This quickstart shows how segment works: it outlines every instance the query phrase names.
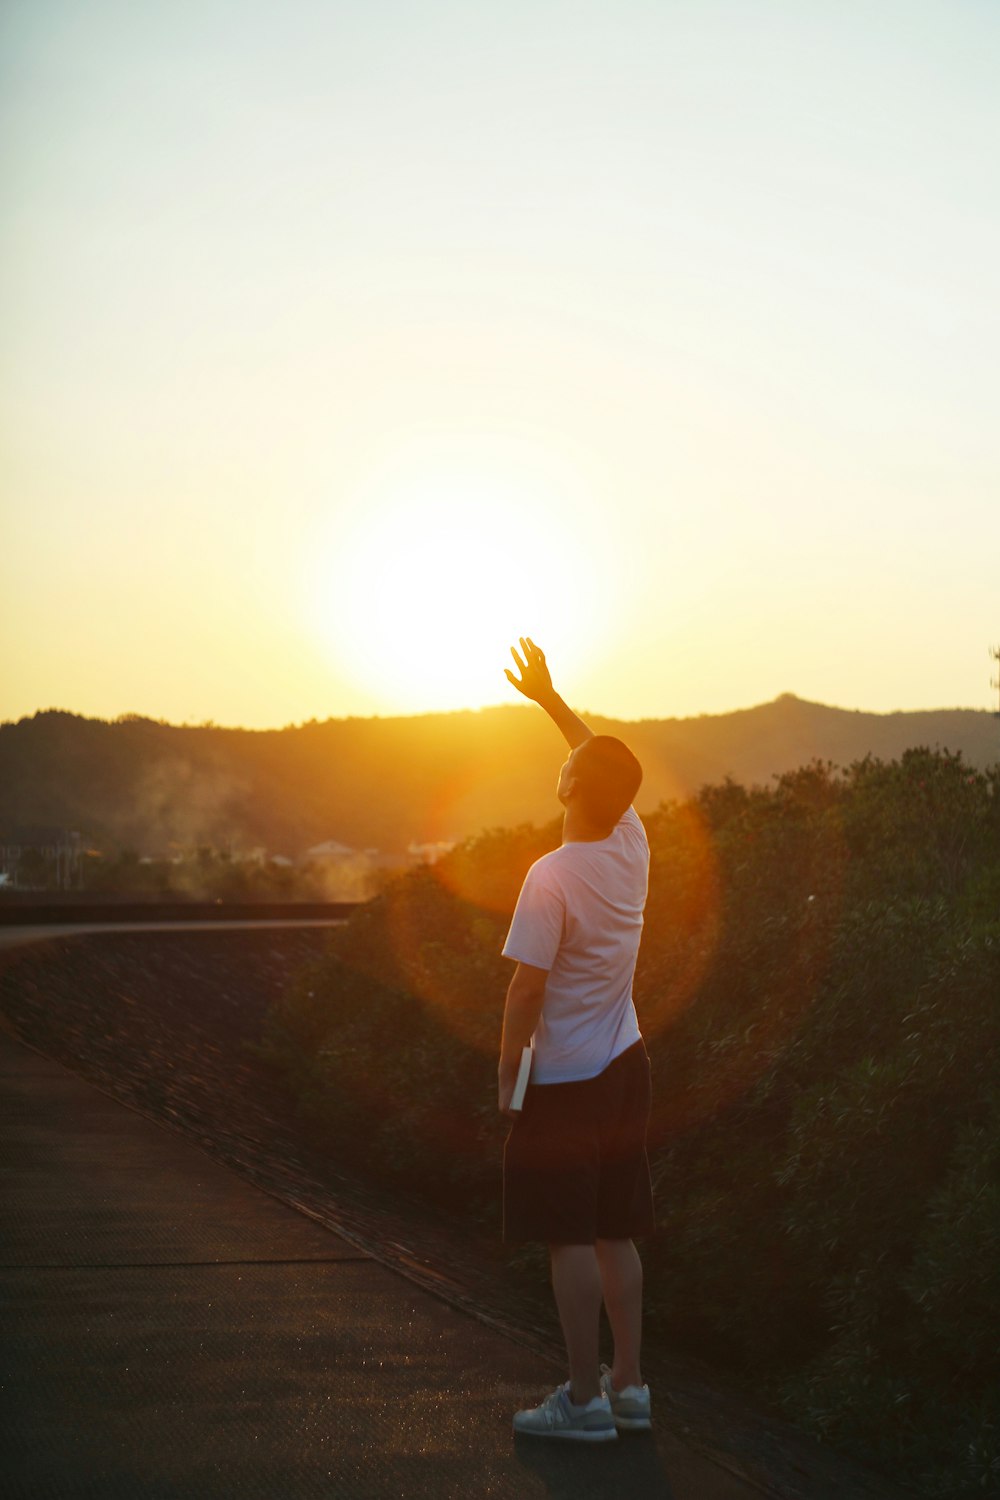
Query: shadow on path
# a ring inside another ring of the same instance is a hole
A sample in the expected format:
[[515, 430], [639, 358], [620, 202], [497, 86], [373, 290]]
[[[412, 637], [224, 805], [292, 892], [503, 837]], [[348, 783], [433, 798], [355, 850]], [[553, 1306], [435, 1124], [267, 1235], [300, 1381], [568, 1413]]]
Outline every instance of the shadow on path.
[[556, 1500], [604, 1500], [615, 1495], [641, 1496], [643, 1500], [676, 1500], [653, 1437], [647, 1434], [634, 1434], [615, 1443], [589, 1444], [553, 1441], [519, 1434], [514, 1438], [514, 1451], [518, 1463], [545, 1486], [545, 1494]]

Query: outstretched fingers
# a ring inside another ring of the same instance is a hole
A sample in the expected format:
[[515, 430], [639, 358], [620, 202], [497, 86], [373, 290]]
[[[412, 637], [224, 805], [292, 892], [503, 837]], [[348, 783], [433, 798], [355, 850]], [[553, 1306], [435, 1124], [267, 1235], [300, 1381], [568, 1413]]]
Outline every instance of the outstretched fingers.
[[[528, 673], [528, 669], [526, 661], [522, 659], [515, 647], [510, 647], [511, 655], [521, 675], [517, 678], [510, 669], [505, 669], [505, 675], [510, 683], [520, 692], [525, 693], [526, 689], [526, 680]], [[522, 650], [525, 642], [521, 640]]]
[[509, 669], [505, 669], [506, 678], [525, 696], [535, 701], [541, 701], [541, 696], [551, 689], [551, 680], [544, 654], [529, 637], [519, 637], [520, 651], [514, 647], [510, 648], [512, 658], [521, 676], [516, 678]]

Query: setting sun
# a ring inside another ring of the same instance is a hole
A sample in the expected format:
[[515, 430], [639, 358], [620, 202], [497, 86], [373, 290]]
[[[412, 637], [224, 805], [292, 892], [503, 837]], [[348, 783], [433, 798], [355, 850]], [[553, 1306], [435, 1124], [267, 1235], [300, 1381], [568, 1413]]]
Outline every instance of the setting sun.
[[509, 647], [526, 629], [559, 646], [560, 662], [568, 672], [593, 642], [602, 620], [593, 603], [600, 594], [595, 538], [588, 535], [585, 505], [536, 459], [493, 447], [486, 451], [461, 445], [458, 451], [411, 455], [360, 484], [346, 519], [342, 515], [318, 545], [308, 602], [312, 621], [340, 672], [349, 672], [386, 701], [418, 711], [479, 706], [505, 697], [502, 675]]

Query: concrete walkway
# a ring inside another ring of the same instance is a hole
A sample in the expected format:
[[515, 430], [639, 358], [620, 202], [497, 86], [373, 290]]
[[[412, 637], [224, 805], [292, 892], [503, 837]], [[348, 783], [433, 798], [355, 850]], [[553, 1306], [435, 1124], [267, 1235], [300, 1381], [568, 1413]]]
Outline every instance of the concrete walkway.
[[510, 1414], [560, 1380], [559, 1370], [541, 1368], [525, 1349], [420, 1289], [216, 1163], [182, 1137], [132, 1112], [57, 1064], [0, 1034], [3, 1217], [0, 1223], [0, 1280], [2, 1284], [4, 1493], [10, 1500], [157, 1497], [167, 1500], [304, 1500], [308, 1497], [471, 1497], [654, 1500], [758, 1500], [761, 1491], [684, 1445], [661, 1422], [655, 1432], [596, 1447], [511, 1437]]

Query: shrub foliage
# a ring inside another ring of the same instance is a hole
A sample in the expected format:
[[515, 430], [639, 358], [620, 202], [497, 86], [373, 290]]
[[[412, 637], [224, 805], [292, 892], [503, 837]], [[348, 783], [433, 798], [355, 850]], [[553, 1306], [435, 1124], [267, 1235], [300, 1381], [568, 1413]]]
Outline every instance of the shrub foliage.
[[[998, 1340], [1000, 1269], [1000, 768], [976, 773], [956, 755], [916, 748], [890, 764], [868, 758], [842, 773], [818, 762], [752, 790], [728, 781], [649, 816], [651, 887], [634, 994], [654, 1069], [655, 1109], [650, 1145], [661, 1232], [645, 1249], [650, 1336], [752, 1378], [813, 1432], [948, 1500], [994, 1493], [1000, 1484]], [[488, 1225], [498, 1220], [499, 1127], [495, 1110], [496, 1048], [509, 967], [498, 952], [526, 868], [560, 837], [557, 824], [482, 834], [434, 868], [400, 879], [335, 935], [325, 958], [302, 973], [269, 1017], [263, 1050], [297, 1093], [304, 1115], [382, 1172]]]

